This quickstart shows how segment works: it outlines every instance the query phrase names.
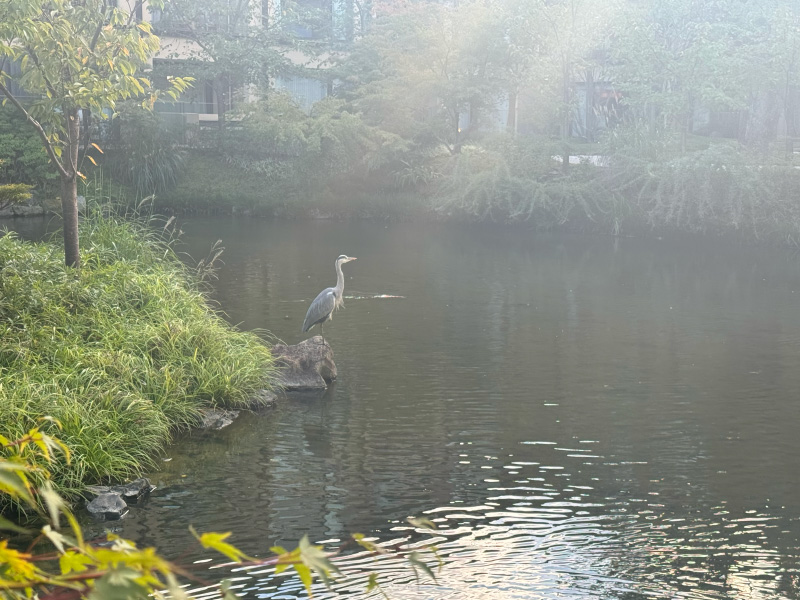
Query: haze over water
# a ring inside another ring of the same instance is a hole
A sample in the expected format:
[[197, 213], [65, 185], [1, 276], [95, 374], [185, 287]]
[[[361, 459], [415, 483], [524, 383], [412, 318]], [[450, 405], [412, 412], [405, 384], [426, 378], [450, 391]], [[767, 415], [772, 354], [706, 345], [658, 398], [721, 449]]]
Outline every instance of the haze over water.
[[[342, 252], [359, 259], [345, 266], [345, 306], [324, 329], [335, 355], [340, 380], [326, 393], [291, 398], [272, 411], [245, 415], [222, 432], [189, 435], [169, 450], [161, 472], [150, 475], [158, 487], [145, 507], [136, 508], [113, 530], [174, 557], [191, 548], [183, 561], [210, 556], [194, 550], [188, 528], [233, 532], [233, 541], [250, 555], [267, 556], [271, 544], [294, 545], [305, 532], [314, 541], [343, 540], [356, 531], [381, 540], [425, 540], [404, 521], [411, 514], [436, 521], [443, 565], [437, 586], [422, 578], [419, 586], [406, 564], [351, 555], [337, 562], [348, 577], [335, 587], [363, 598], [366, 568], [377, 568], [386, 592], [394, 599], [622, 598], [765, 599], [800, 597], [800, 484], [797, 476], [800, 373], [800, 263], [790, 251], [735, 247], [722, 242], [676, 242], [539, 234], [486, 227], [184, 218], [182, 223], [186, 250], [200, 259], [218, 238], [226, 248], [214, 296], [231, 321], [244, 329], [265, 329], [288, 343], [296, 343], [307, 305], [320, 290], [335, 283], [334, 260]], [[267, 570], [206, 569], [199, 572], [210, 584], [232, 575], [245, 598], [304, 598], [299, 579]], [[330, 597], [322, 587], [314, 597]]]

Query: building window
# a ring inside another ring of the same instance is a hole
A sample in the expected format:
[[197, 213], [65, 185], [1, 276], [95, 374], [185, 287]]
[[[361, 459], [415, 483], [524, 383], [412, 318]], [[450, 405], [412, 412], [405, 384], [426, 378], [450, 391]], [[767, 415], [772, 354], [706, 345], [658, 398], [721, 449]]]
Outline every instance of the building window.
[[298, 106], [305, 111], [309, 112], [313, 104], [327, 96], [327, 87], [325, 83], [315, 79], [299, 77], [278, 77], [274, 83], [276, 88], [287, 92]]

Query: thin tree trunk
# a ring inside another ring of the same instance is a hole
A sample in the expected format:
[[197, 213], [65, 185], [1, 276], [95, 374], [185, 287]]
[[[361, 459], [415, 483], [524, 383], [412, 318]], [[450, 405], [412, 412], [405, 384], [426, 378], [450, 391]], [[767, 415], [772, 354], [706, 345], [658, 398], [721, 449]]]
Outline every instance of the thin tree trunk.
[[680, 133], [680, 137], [681, 153], [686, 153], [688, 135], [689, 135], [691, 127], [691, 122], [692, 116], [690, 111], [683, 114], [681, 120]]
[[508, 107], [506, 129], [512, 135], [516, 135], [517, 131], [517, 119], [518, 93], [515, 91], [510, 91], [508, 97]]
[[77, 171], [80, 129], [79, 128], [79, 118], [77, 109], [70, 109], [65, 114], [68, 137], [67, 144], [62, 156], [62, 163], [66, 168], [66, 173], [61, 173], [61, 196], [65, 258], [66, 265], [76, 268], [80, 267], [79, 237], [78, 230], [77, 179]]
[[563, 113], [561, 127], [561, 139], [563, 147], [562, 156], [562, 170], [566, 172], [569, 168], [570, 152], [569, 146], [570, 126], [572, 117], [571, 110], [570, 84], [571, 84], [570, 78], [569, 61], [565, 59], [562, 64], [562, 107]]
[[220, 76], [214, 86], [217, 100], [217, 105], [218, 127], [219, 131], [224, 131], [225, 127], [225, 114], [227, 109], [228, 91], [227, 78]]
[[585, 135], [586, 141], [591, 142], [595, 141], [596, 120], [595, 117], [595, 88], [592, 68], [587, 68], [585, 72], [586, 74], [586, 81], [584, 111]]
[[462, 134], [460, 124], [460, 110], [457, 104], [453, 108], [455, 116], [454, 127], [455, 140], [451, 154], [461, 154]]

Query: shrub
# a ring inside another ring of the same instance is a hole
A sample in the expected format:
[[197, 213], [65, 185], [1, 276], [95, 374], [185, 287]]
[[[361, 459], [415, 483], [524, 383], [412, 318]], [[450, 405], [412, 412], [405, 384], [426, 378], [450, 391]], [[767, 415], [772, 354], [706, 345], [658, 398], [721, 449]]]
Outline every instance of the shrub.
[[736, 234], [748, 239], [789, 239], [797, 243], [800, 239], [800, 207], [795, 200], [800, 194], [800, 172], [792, 163], [750, 152], [726, 143], [719, 143], [702, 150], [650, 161], [631, 154], [617, 154], [599, 182], [610, 195], [614, 194], [629, 206], [635, 219], [651, 229], [680, 231], [693, 233]]
[[0, 211], [12, 205], [21, 203], [31, 198], [31, 188], [32, 186], [24, 184], [0, 184]]
[[8, 183], [12, 184], [21, 183], [39, 187], [46, 192], [57, 185], [57, 177], [53, 172], [39, 138], [22, 117], [18, 116], [16, 111], [5, 109], [0, 111], [0, 183]]

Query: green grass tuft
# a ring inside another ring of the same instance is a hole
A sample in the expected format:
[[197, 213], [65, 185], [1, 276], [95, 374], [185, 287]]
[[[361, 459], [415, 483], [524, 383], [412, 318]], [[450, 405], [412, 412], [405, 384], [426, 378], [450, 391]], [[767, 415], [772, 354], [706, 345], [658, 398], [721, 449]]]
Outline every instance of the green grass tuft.
[[197, 422], [201, 408], [216, 406], [235, 408], [247, 407], [254, 392], [269, 387], [273, 364], [268, 347], [254, 334], [235, 330], [210, 306], [196, 277], [176, 258], [171, 246], [145, 226], [107, 216], [88, 217], [82, 225], [82, 267], [79, 272], [65, 267], [60, 242], [34, 244], [20, 241], [12, 232], [0, 238], [0, 434], [14, 440], [41, 422], [41, 417], [52, 416], [60, 421], [64, 430], [49, 432], [67, 444], [72, 452], [72, 463], [54, 465], [53, 478], [60, 492], [74, 497], [87, 484], [124, 479], [154, 465], [153, 460], [175, 432]]

